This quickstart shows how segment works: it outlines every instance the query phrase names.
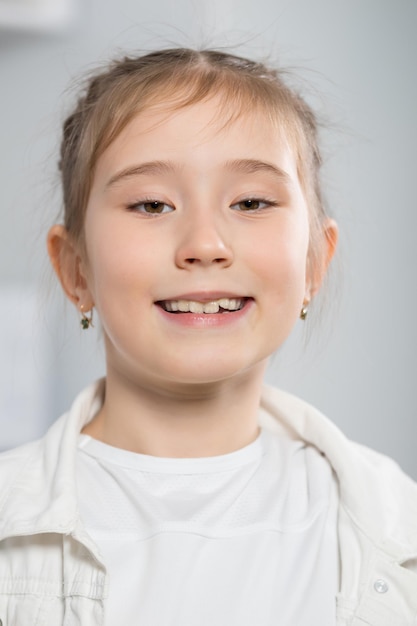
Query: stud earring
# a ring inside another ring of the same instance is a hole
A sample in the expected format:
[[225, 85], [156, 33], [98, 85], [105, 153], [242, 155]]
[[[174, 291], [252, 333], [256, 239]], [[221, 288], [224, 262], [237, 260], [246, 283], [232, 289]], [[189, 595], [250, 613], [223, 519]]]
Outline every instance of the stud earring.
[[304, 321], [305, 321], [308, 314], [308, 303], [305, 303], [301, 309], [300, 314], [300, 319]]
[[89, 317], [83, 310], [85, 306], [81, 305], [80, 308], [81, 318], [80, 322], [82, 329], [87, 330], [90, 326], [94, 327], [93, 322], [93, 308], [91, 309]]

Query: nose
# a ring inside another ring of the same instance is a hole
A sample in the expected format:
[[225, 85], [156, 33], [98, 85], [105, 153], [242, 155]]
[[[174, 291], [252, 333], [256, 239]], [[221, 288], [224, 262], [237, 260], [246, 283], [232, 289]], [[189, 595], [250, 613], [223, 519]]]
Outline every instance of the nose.
[[231, 247], [226, 241], [224, 234], [216, 223], [214, 218], [199, 215], [188, 220], [182, 231], [176, 251], [176, 265], [183, 269], [189, 269], [193, 266], [207, 267], [214, 265], [225, 267], [229, 266], [233, 261], [233, 255]]

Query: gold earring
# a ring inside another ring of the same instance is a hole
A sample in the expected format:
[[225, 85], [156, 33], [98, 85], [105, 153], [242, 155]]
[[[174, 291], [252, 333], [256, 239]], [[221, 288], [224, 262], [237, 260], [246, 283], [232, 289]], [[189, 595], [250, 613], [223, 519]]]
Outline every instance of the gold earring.
[[301, 309], [300, 315], [300, 319], [304, 321], [306, 318], [308, 314], [308, 303], [305, 303]]
[[87, 330], [90, 326], [94, 327], [93, 322], [93, 308], [91, 309], [90, 314], [88, 317], [84, 311], [83, 312], [84, 306], [82, 305], [80, 306], [81, 318], [80, 322], [82, 329]]

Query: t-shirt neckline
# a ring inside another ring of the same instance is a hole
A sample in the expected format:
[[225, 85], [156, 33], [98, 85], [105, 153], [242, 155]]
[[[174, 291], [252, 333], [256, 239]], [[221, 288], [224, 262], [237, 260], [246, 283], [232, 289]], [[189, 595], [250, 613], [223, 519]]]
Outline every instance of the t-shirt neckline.
[[192, 474], [205, 473], [212, 473], [231, 470], [259, 461], [265, 452], [265, 435], [261, 430], [256, 439], [242, 448], [229, 453], [215, 456], [178, 458], [170, 457], [161, 457], [137, 453], [112, 446], [84, 434], [79, 434], [79, 450], [90, 456], [100, 460], [132, 470], [160, 473]]

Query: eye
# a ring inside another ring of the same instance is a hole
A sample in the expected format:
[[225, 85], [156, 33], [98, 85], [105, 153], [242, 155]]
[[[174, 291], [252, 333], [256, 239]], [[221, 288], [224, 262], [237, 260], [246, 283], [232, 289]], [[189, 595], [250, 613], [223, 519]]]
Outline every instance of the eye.
[[151, 215], [158, 215], [168, 213], [174, 211], [174, 207], [167, 204], [158, 200], [153, 200], [145, 200], [133, 203], [128, 206], [128, 209], [134, 212]]
[[260, 210], [274, 205], [275, 203], [271, 201], [258, 199], [259, 198], [246, 198], [230, 206], [232, 209], [244, 212], [248, 212]]

